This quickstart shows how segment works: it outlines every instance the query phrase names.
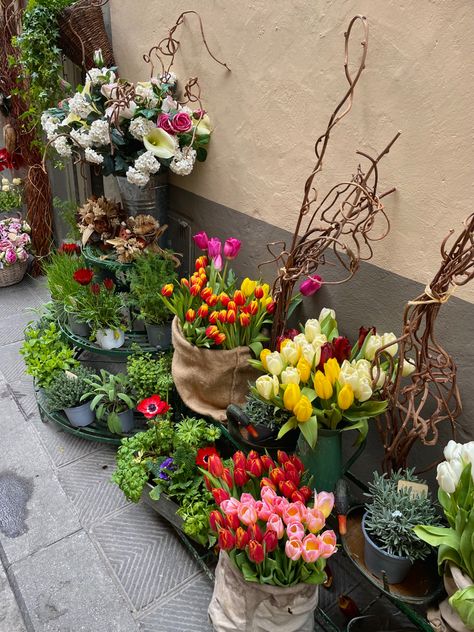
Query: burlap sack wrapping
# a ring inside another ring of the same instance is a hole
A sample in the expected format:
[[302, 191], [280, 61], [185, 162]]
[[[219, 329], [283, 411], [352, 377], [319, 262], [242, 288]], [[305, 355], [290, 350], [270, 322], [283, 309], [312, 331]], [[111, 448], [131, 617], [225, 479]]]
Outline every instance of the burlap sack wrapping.
[[449, 603], [449, 599], [457, 590], [467, 588], [473, 584], [472, 580], [455, 565], [449, 564], [449, 570], [446, 569], [443, 577], [444, 583], [448, 598], [439, 603], [438, 608], [432, 608], [428, 610], [427, 615], [428, 620], [435, 631], [436, 632], [469, 632], [470, 628], [465, 625], [457, 613]]
[[216, 570], [214, 592], [209, 606], [208, 613], [214, 628], [215, 632], [312, 632], [314, 627], [314, 614], [318, 601], [318, 585], [302, 584], [287, 588], [246, 582], [240, 572], [234, 565], [227, 554], [221, 550]]
[[172, 376], [179, 395], [185, 404], [194, 411], [202, 415], [209, 416], [219, 421], [226, 421], [226, 409], [229, 404], [243, 405], [249, 389], [248, 383], [255, 380], [259, 373], [247, 363], [251, 357], [249, 347], [240, 347], [230, 350], [215, 350], [196, 347], [188, 342], [183, 335], [177, 317], [172, 322], [172, 342], [174, 349], [172, 364]]

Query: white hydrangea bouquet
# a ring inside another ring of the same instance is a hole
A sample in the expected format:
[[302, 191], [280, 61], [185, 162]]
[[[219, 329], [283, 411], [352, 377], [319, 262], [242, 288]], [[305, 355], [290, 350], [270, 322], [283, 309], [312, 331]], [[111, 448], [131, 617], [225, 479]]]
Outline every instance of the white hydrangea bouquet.
[[[55, 108], [48, 109], [43, 113], [41, 122], [49, 143], [63, 159], [75, 156], [89, 163], [101, 165], [103, 175], [126, 176], [129, 182], [138, 186], [145, 186], [149, 181], [150, 177], [164, 167], [179, 175], [187, 175], [192, 172], [196, 160], [201, 162], [206, 159], [211, 130], [209, 117], [201, 106], [200, 100], [185, 90], [188, 100], [180, 103], [175, 96], [177, 80], [176, 75], [169, 70], [147, 81], [133, 84], [117, 77], [117, 68], [103, 68], [101, 54], [98, 50], [93, 58], [97, 66], [87, 72], [85, 84], [70, 98], [64, 100]], [[199, 109], [192, 110], [187, 104], [191, 102], [199, 103]]]

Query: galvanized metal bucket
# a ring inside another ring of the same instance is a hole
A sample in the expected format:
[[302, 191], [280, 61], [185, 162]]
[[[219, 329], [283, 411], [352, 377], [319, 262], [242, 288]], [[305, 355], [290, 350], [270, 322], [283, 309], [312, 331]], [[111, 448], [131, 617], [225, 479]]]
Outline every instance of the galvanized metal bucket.
[[157, 174], [151, 176], [148, 184], [143, 187], [138, 186], [129, 182], [125, 176], [116, 176], [116, 179], [120, 194], [123, 207], [129, 216], [134, 216], [138, 214], [148, 214], [153, 216], [159, 221], [160, 225], [164, 225], [168, 223], [168, 171], [162, 168]]

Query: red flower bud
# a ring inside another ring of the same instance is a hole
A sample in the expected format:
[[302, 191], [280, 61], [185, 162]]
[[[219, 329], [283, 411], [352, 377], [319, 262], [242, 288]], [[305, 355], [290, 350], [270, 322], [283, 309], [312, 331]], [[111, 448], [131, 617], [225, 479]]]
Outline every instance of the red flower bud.
[[217, 295], [213, 294], [208, 298], [206, 299], [206, 303], [211, 307], [213, 307], [217, 304], [218, 300], [218, 299]]
[[258, 303], [256, 300], [252, 300], [249, 305], [249, 313], [252, 315], [256, 315], [258, 311], [259, 307]]
[[283, 463], [283, 468], [285, 472], [289, 472], [291, 471], [298, 472], [298, 470], [295, 464], [289, 459]]
[[216, 454], [211, 454], [208, 458], [208, 470], [211, 475], [217, 478], [221, 478], [224, 472], [224, 467], [221, 458]]
[[254, 294], [257, 299], [259, 299], [263, 298], [264, 294], [264, 289], [260, 286], [256, 286], [255, 291], [254, 289]]
[[246, 327], [250, 325], [251, 319], [249, 315], [244, 313], [242, 313], [239, 315], [239, 319], [241, 327]]
[[265, 454], [261, 456], [261, 458], [262, 464], [265, 470], [269, 470], [271, 468], [275, 467], [275, 464], [272, 458], [266, 454]]
[[114, 284], [115, 285], [113, 280], [109, 278], [105, 278], [103, 282], [104, 287], [109, 291], [110, 291], [114, 288]]
[[306, 486], [302, 486], [299, 490], [299, 492], [303, 494], [305, 499], [305, 504], [311, 498], [313, 494], [313, 490], [310, 487]]
[[91, 292], [95, 295], [99, 295], [100, 291], [100, 287], [98, 283], [93, 283], [91, 286]]
[[276, 532], [273, 530], [267, 530], [263, 537], [263, 542], [265, 549], [266, 553], [270, 553], [274, 551], [278, 546], [278, 538]]
[[288, 498], [290, 498], [295, 491], [297, 491], [296, 485], [293, 482], [286, 480], [279, 483], [279, 490]]
[[267, 313], [272, 314], [275, 312], [276, 307], [276, 303], [275, 301], [271, 301], [266, 307], [266, 309]]
[[296, 487], [298, 487], [300, 483], [301, 477], [298, 471], [294, 470], [290, 470], [292, 471], [286, 472], [286, 480], [290, 481], [295, 484]]
[[259, 453], [255, 450], [251, 450], [248, 454], [247, 457], [247, 461], [251, 460], [260, 458], [260, 457]]
[[196, 314], [194, 309], [188, 309], [186, 312], [185, 317], [186, 321], [191, 323], [192, 322], [195, 320]]
[[91, 282], [94, 275], [94, 270], [87, 268], [80, 268], [73, 273], [73, 277], [75, 281], [81, 285], [86, 286]]
[[209, 322], [214, 325], [217, 321], [218, 319], [218, 312], [216, 311], [212, 311], [209, 316]]
[[220, 529], [218, 536], [218, 544], [219, 548], [225, 551], [231, 550], [235, 544], [235, 538], [233, 534], [227, 529]]
[[286, 480], [286, 477], [284, 471], [280, 468], [276, 468], [272, 469], [269, 475], [272, 482], [276, 485]]
[[203, 255], [203, 256], [198, 257], [195, 262], [195, 270], [197, 271], [201, 268], [205, 268], [208, 264], [208, 260], [206, 256]]
[[238, 530], [237, 529], [240, 525], [240, 521], [237, 515], [238, 514], [228, 514], [229, 515], [226, 515], [225, 523], [226, 521], [226, 526], [234, 531]]
[[263, 466], [260, 458], [256, 458], [258, 459], [253, 459], [247, 462], [247, 469], [252, 475], [256, 477], [260, 477], [262, 475], [263, 471]]
[[224, 468], [221, 478], [227, 485], [230, 488], [234, 487], [233, 486], [233, 479], [229, 469], [228, 468]]
[[204, 304], [201, 305], [197, 311], [197, 315], [201, 318], [206, 318], [208, 315], [209, 309], [208, 305], [204, 303]]
[[249, 538], [255, 540], [261, 543], [263, 539], [263, 535], [261, 530], [258, 524], [253, 524], [248, 527], [248, 532]]
[[248, 481], [249, 477], [244, 469], [239, 468], [235, 468], [237, 469], [234, 469], [234, 479], [235, 485], [241, 487], [245, 485]]
[[243, 306], [244, 305], [246, 301], [246, 297], [245, 296], [241, 290], [236, 290], [234, 293], [233, 298], [235, 303], [239, 306]]
[[188, 279], [183, 277], [182, 279], [181, 277], [180, 283], [182, 287], [186, 287], [189, 288], [190, 284]]
[[212, 288], [208, 287], [206, 287], [201, 291], [200, 295], [202, 299], [202, 300], [207, 301], [207, 300], [211, 295], [212, 297], [213, 292]]
[[217, 532], [219, 527], [224, 527], [225, 523], [225, 520], [222, 514], [217, 510], [212, 510], [209, 515], [209, 521], [210, 527], [212, 531]]
[[230, 310], [226, 312], [226, 322], [230, 324], [234, 324], [236, 320], [236, 313], [234, 310]]
[[263, 546], [258, 542], [254, 540], [250, 540], [248, 547], [248, 556], [251, 561], [257, 564], [262, 563], [265, 557]]
[[279, 464], [283, 464], [290, 459], [287, 453], [283, 451], [279, 450], [278, 449], [277, 455], [277, 459]]
[[192, 296], [198, 296], [201, 290], [201, 285], [197, 283], [193, 283], [195, 284], [191, 285], [190, 292]]
[[228, 311], [230, 311], [231, 310], [236, 312], [237, 310], [237, 305], [234, 301], [230, 300], [226, 306]]
[[234, 464], [236, 468], [245, 469], [246, 467], [246, 458], [243, 452], [242, 451], [238, 451], [233, 454], [232, 459]]
[[299, 490], [296, 490], [291, 496], [291, 501], [294, 502], [300, 501], [301, 502], [304, 504], [306, 504], [306, 499], [304, 494]]
[[267, 477], [265, 477], [261, 479], [260, 483], [260, 487], [262, 488], [266, 486], [267, 486], [276, 491], [276, 485]]
[[219, 296], [218, 298], [223, 307], [227, 308], [230, 300], [230, 297], [224, 292], [222, 292]]
[[295, 455], [292, 455], [290, 458], [291, 462], [295, 465], [296, 469], [302, 474], [305, 470], [305, 467], [301, 460]]
[[237, 549], [244, 550], [247, 545], [249, 541], [249, 536], [247, 532], [241, 527], [240, 526], [236, 529], [235, 536], [235, 545]]
[[214, 337], [214, 341], [216, 345], [220, 345], [221, 344], [226, 340], [226, 336], [225, 334], [221, 332]]
[[226, 322], [227, 318], [227, 312], [224, 308], [224, 310], [220, 310], [218, 313], [218, 318], [219, 322], [224, 323]]
[[351, 352], [351, 344], [347, 337], [340, 336], [335, 339], [332, 342], [336, 359], [338, 360], [339, 364], [342, 364], [344, 360], [349, 359]]
[[332, 343], [328, 342], [321, 346], [321, 351], [320, 362], [317, 368], [322, 371], [324, 370], [324, 364], [330, 359], [335, 357], [335, 351]]
[[230, 493], [225, 490], [221, 488], [213, 488], [211, 491], [215, 501], [218, 506], [225, 500], [229, 500], [230, 498]]

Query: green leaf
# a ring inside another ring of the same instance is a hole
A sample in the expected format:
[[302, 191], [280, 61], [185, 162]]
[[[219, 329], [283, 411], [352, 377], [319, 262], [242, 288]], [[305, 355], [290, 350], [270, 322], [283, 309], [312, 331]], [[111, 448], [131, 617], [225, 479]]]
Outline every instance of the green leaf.
[[202, 162], [203, 162], [206, 160], [207, 156], [207, 150], [203, 147], [198, 147], [196, 151], [196, 157], [197, 161]]
[[[263, 350], [263, 346], [261, 342], [253, 342], [249, 344], [249, 346], [255, 357], [255, 358], [259, 358], [260, 356], [261, 351]], [[259, 364], [261, 365], [260, 361]]]
[[121, 425], [120, 420], [117, 413], [113, 412], [110, 412], [107, 419], [107, 424], [110, 431], [111, 432], [116, 434], [120, 434], [122, 433], [122, 429]]
[[303, 423], [298, 423], [299, 428], [304, 437], [311, 448], [314, 449], [317, 441], [318, 433], [318, 423], [317, 418], [314, 416], [307, 421]]
[[456, 612], [457, 612], [464, 623], [469, 629], [474, 629], [474, 585], [473, 585], [456, 592], [449, 599], [449, 603]]
[[316, 397], [316, 392], [312, 389], [308, 387], [305, 387], [301, 390], [301, 394], [307, 397], [311, 403]]
[[159, 500], [161, 495], [161, 487], [158, 485], [157, 485], [151, 489], [149, 493], [150, 498], [153, 500]]
[[359, 430], [359, 435], [354, 445], [360, 445], [364, 441], [367, 436], [368, 432], [368, 419], [362, 419], [352, 424], [345, 427], [340, 428], [341, 431]]
[[297, 418], [293, 416], [281, 427], [277, 436], [277, 439], [280, 439], [287, 433], [291, 430], [297, 427], [298, 423], [296, 419]]
[[446, 545], [456, 550], [459, 550], [459, 536], [453, 529], [428, 525], [417, 525], [414, 529], [417, 536], [422, 540], [435, 547], [442, 545]]

